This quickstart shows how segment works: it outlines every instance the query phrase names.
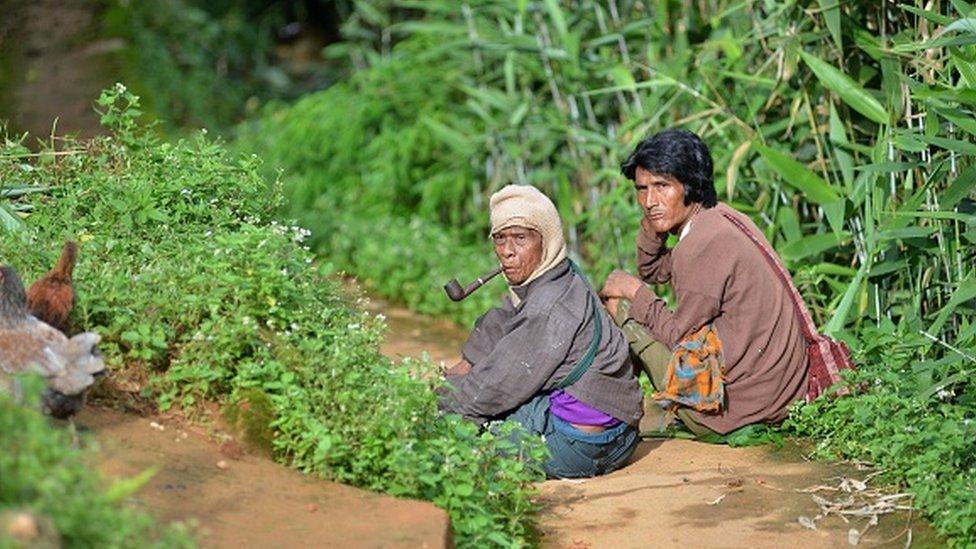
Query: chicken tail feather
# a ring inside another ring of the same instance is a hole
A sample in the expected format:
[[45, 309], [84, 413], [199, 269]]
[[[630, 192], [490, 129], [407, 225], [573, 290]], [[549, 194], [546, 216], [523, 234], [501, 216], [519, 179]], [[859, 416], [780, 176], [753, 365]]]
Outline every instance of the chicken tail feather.
[[78, 249], [77, 243], [72, 240], [68, 240], [64, 244], [61, 255], [57, 263], [54, 267], [51, 272], [52, 277], [61, 280], [69, 280], [72, 274], [76, 261]]

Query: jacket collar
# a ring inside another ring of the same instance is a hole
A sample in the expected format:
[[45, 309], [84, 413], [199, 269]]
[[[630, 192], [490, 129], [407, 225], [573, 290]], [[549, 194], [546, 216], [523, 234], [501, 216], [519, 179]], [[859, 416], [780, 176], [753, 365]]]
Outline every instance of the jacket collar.
[[[520, 303], [524, 303], [528, 296], [533, 293], [534, 289], [545, 285], [549, 282], [565, 276], [570, 270], [569, 258], [564, 258], [551, 268], [527, 284], [519, 286], [510, 287], [511, 292], [519, 299]], [[513, 302], [513, 306], [519, 306]]]

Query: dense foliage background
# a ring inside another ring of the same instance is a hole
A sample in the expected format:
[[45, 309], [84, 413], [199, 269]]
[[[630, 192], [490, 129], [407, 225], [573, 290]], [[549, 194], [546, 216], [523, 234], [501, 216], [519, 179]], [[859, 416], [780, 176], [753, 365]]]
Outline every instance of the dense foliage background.
[[907, 484], [943, 534], [976, 542], [976, 423], [976, 388], [969, 379], [976, 368], [974, 168], [976, 84], [976, 14], [971, 4], [957, 1], [894, 5], [870, 2], [687, 2], [486, 0], [482, 1], [356, 3], [357, 33], [332, 49], [370, 62], [341, 83], [290, 105], [274, 105], [245, 129], [238, 144], [283, 168], [290, 213], [311, 228], [318, 250], [386, 294], [406, 299], [417, 308], [469, 320], [486, 302], [459, 309], [445, 300], [437, 288], [452, 272], [471, 277], [491, 265], [485, 238], [487, 195], [508, 183], [533, 183], [555, 199], [566, 224], [570, 249], [599, 281], [612, 267], [632, 267], [633, 238], [639, 221], [630, 186], [618, 173], [619, 163], [642, 137], [669, 126], [685, 127], [703, 136], [716, 158], [716, 184], [722, 198], [752, 215], [786, 262], [819, 324], [854, 347], [864, 390], [859, 396], [799, 408], [790, 425], [795, 432], [816, 437], [823, 455], [868, 459], [887, 471], [890, 481]]
[[[976, 116], [976, 7], [963, 0], [896, 3], [805, 1], [470, 0], [284, 1], [268, 3], [124, 2], [108, 14], [134, 43], [132, 74], [156, 115], [175, 127], [205, 125], [219, 130], [252, 113], [235, 131], [229, 147], [245, 153], [242, 161], [200, 134], [175, 144], [139, 137], [133, 121], [104, 105], [117, 136], [90, 146], [91, 153], [26, 162], [20, 145], [7, 143], [3, 182], [34, 182], [0, 194], [0, 219], [8, 230], [27, 224], [30, 247], [4, 234], [2, 256], [17, 253], [30, 273], [51, 262], [60, 237], [90, 235], [82, 256], [106, 258], [87, 265], [96, 297], [81, 312], [85, 321], [101, 327], [115, 360], [155, 370], [161, 402], [192, 406], [199, 398], [266, 403], [253, 408], [270, 409], [277, 456], [339, 479], [434, 500], [451, 510], [462, 542], [525, 540], [529, 505], [523, 487], [532, 475], [507, 461], [454, 459], [472, 448], [500, 444], [453, 422], [425, 431], [434, 404], [421, 382], [376, 354], [377, 325], [340, 296], [322, 275], [341, 270], [422, 312], [470, 321], [495, 301], [504, 286], [496, 281], [460, 305], [449, 302], [439, 287], [452, 276], [470, 280], [492, 266], [487, 236], [487, 198], [505, 183], [534, 183], [555, 200], [563, 218], [571, 253], [599, 284], [610, 268], [633, 268], [633, 242], [640, 214], [617, 166], [642, 137], [670, 126], [700, 133], [712, 150], [720, 198], [752, 216], [782, 256], [822, 329], [850, 343], [859, 364], [857, 396], [798, 406], [784, 431], [813, 438], [819, 455], [872, 461], [892, 483], [907, 487], [939, 531], [962, 545], [976, 544], [976, 266]], [[305, 73], [281, 69], [279, 26], [325, 13], [342, 38], [325, 49], [323, 69]], [[308, 268], [303, 232], [275, 219], [293, 219], [312, 232], [308, 240], [322, 267]], [[36, 198], [54, 183], [65, 214]], [[107, 219], [126, 227], [140, 242], [112, 237]], [[427, 449], [414, 456], [390, 451], [406, 439]], [[122, 291], [116, 281], [133, 278], [145, 288]], [[367, 417], [362, 431], [350, 432], [348, 417]], [[439, 477], [446, 461], [468, 467]], [[181, 293], [186, 286], [206, 297], [189, 299]], [[283, 394], [304, 404], [286, 410]], [[377, 418], [397, 412], [392, 426]]]

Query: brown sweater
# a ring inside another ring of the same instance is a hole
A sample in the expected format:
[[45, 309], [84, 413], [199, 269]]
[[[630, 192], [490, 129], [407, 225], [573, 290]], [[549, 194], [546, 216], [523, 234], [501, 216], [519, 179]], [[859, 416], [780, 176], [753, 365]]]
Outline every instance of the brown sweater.
[[762, 234], [750, 219], [722, 202], [694, 217], [687, 233], [674, 248], [667, 248], [664, 239], [642, 224], [637, 240], [637, 265], [642, 280], [651, 283], [671, 282], [675, 292], [676, 308], [671, 312], [649, 287], [641, 287], [631, 306], [631, 317], [647, 327], [654, 338], [672, 348], [684, 337], [709, 322], [713, 322], [725, 352], [726, 407], [721, 413], [696, 413], [702, 424], [722, 434], [751, 423], [780, 421], [786, 417], [789, 405], [804, 393], [807, 380], [807, 366], [804, 338], [789, 295], [755, 244], [721, 213], [732, 213], [763, 239]]

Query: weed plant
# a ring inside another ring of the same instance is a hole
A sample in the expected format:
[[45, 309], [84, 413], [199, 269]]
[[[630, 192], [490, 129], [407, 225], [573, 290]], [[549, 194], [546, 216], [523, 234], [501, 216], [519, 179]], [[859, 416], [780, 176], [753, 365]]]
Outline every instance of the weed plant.
[[[91, 456], [73, 447], [70, 430], [55, 427], [38, 411], [41, 379], [24, 379], [26, 403], [16, 402], [5, 392], [0, 391], [0, 482], [0, 517], [6, 513], [29, 512], [36, 518], [40, 533], [33, 546], [99, 547], [113, 548], [132, 547], [190, 547], [194, 545], [188, 531], [180, 524], [161, 527], [147, 514], [123, 504], [144, 482], [140, 476], [110, 484], [91, 470]], [[0, 530], [0, 547], [18, 547], [19, 542]]]
[[121, 85], [103, 93], [98, 105], [113, 134], [89, 142], [59, 141], [59, 155], [47, 149], [34, 157], [16, 142], [8, 141], [0, 151], [0, 178], [25, 186], [43, 183], [53, 188], [49, 194], [30, 196], [31, 209], [22, 229], [2, 234], [0, 260], [17, 266], [28, 281], [49, 269], [63, 238], [75, 238], [82, 244], [74, 280], [79, 295], [72, 322], [100, 334], [107, 362], [113, 370], [135, 369], [152, 377], [147, 389], [164, 408], [177, 404], [192, 412], [205, 399], [245, 411], [253, 431], [270, 432], [273, 457], [303, 471], [374, 490], [431, 501], [448, 511], [459, 545], [513, 545], [527, 540], [533, 509], [531, 483], [542, 475], [534, 464], [544, 450], [541, 445], [525, 447], [521, 460], [507, 440], [493, 436], [456, 417], [440, 417], [433, 388], [440, 376], [427, 362], [393, 363], [379, 354], [378, 346], [384, 327], [381, 319], [360, 311], [303, 243], [305, 229], [273, 219], [283, 200], [279, 186], [262, 180], [255, 157], [237, 158], [202, 133], [174, 143], [163, 142], [135, 122], [139, 100]]

